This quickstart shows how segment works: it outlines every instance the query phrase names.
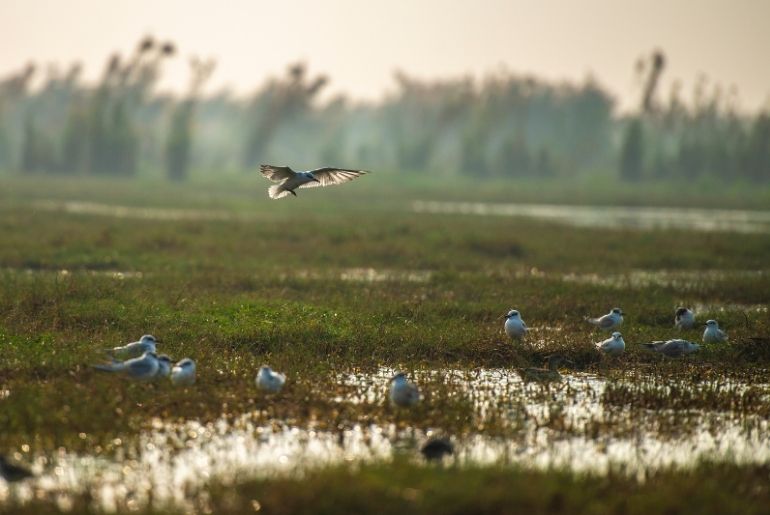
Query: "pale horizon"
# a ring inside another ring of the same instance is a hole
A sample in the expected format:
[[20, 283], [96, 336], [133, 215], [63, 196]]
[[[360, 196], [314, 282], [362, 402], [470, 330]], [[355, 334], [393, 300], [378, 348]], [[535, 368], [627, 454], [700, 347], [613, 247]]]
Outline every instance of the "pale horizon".
[[0, 76], [7, 76], [31, 61], [43, 68], [52, 63], [65, 67], [76, 60], [84, 64], [84, 79], [93, 80], [99, 76], [110, 53], [129, 54], [144, 35], [174, 42], [180, 52], [166, 66], [160, 89], [182, 91], [188, 78], [187, 62], [190, 57], [216, 58], [218, 65], [206, 91], [230, 90], [239, 95], [251, 93], [268, 77], [282, 74], [289, 63], [304, 61], [312, 72], [330, 76], [329, 94], [343, 93], [355, 100], [376, 100], [394, 89], [393, 75], [397, 69], [421, 79], [438, 80], [470, 76], [477, 79], [500, 70], [547, 80], [580, 83], [591, 77], [615, 97], [621, 110], [637, 108], [641, 92], [634, 75], [634, 62], [660, 48], [668, 58], [659, 93], [665, 99], [673, 82], [680, 81], [684, 98], [689, 99], [700, 74], [708, 77], [710, 87], [737, 88], [739, 109], [752, 111], [770, 106], [770, 67], [762, 65], [770, 45], [770, 33], [762, 26], [770, 16], [770, 3], [757, 0], [677, 2], [674, 6], [659, 0], [642, 5], [611, 1], [526, 3], [495, 0], [477, 2], [424, 0], [416, 6], [409, 2], [359, 2], [344, 0], [321, 2], [179, 2], [75, 0], [52, 4], [39, 0], [20, 2], [4, 0], [0, 2]]

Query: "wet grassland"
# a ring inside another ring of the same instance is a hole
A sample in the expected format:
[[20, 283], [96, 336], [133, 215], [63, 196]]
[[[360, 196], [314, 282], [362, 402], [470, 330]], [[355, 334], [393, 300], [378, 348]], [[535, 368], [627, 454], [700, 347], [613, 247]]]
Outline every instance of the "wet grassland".
[[[505, 512], [517, 507], [534, 512], [756, 511], [770, 507], [770, 234], [678, 229], [575, 227], [528, 218], [416, 212], [410, 207], [425, 194], [419, 190], [383, 196], [369, 186], [302, 192], [300, 198], [268, 202], [262, 183], [182, 186], [3, 180], [0, 199], [0, 451], [32, 467], [39, 479], [10, 488], [0, 483], [0, 510], [114, 510], [242, 512], [261, 508], [270, 513], [363, 511], [398, 512]], [[88, 366], [103, 359], [102, 349], [136, 339], [146, 332], [163, 339], [159, 351], [198, 361], [197, 384], [177, 389], [168, 382], [136, 384], [103, 375]], [[682, 359], [668, 359], [635, 344], [680, 336], [699, 342], [702, 330], [674, 331], [673, 312], [679, 305], [694, 307], [699, 322], [716, 318], [731, 340]], [[626, 353], [617, 359], [598, 355], [593, 344], [607, 337], [582, 321], [617, 306], [624, 309]], [[420, 386], [424, 400], [412, 410], [397, 410], [386, 403], [387, 379], [396, 370], [406, 371]], [[575, 364], [561, 370], [565, 380], [549, 385], [523, 382], [517, 371], [558, 352]], [[456, 452], [440, 466], [422, 463], [418, 446], [435, 434], [452, 438]], [[254, 387], [254, 374], [263, 362], [288, 375], [288, 385], [279, 395], [263, 396]], [[500, 317], [510, 308], [518, 308], [531, 331], [523, 343], [507, 340]]]

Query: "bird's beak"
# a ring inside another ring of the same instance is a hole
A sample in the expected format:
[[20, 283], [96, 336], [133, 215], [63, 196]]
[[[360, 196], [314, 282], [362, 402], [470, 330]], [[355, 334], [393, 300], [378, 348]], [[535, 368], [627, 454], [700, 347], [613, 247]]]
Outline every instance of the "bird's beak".
[[157, 339], [155, 341], [156, 345], [158, 343], [163, 343], [163, 340]]

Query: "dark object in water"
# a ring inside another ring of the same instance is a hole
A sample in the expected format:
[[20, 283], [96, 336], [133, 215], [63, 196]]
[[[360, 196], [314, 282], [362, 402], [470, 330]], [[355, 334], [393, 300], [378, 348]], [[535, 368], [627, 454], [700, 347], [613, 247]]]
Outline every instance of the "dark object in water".
[[428, 461], [434, 461], [441, 460], [444, 456], [453, 454], [454, 448], [451, 442], [446, 438], [434, 438], [431, 439], [423, 445], [420, 451]]
[[8, 462], [4, 455], [0, 455], [0, 475], [9, 483], [20, 481], [34, 476], [34, 474], [25, 467]]

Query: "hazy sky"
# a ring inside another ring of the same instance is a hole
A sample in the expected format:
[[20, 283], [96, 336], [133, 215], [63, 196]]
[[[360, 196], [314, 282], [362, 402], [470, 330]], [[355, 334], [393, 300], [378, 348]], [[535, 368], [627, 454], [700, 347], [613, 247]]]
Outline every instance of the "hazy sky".
[[449, 77], [471, 73], [475, 76], [501, 69], [559, 80], [583, 80], [589, 73], [616, 95], [624, 107], [636, 103], [640, 90], [634, 79], [633, 64], [638, 57], [660, 47], [669, 58], [663, 87], [680, 78], [688, 95], [699, 73], [705, 73], [711, 81], [739, 88], [741, 108], [752, 109], [767, 104], [770, 93], [770, 0], [529, 0], [306, 0], [216, 0], [0, 0], [0, 75], [5, 75], [32, 59], [37, 63], [83, 61], [91, 79], [100, 73], [108, 53], [130, 51], [145, 33], [174, 41], [182, 52], [167, 68], [166, 87], [183, 87], [187, 78], [187, 58], [194, 54], [219, 60], [210, 86], [217, 88], [227, 85], [238, 92], [249, 92], [269, 74], [282, 73], [288, 61], [305, 60], [313, 71], [327, 73], [332, 80], [330, 89], [346, 92], [357, 98], [372, 99], [393, 88], [393, 70], [400, 69], [422, 78]]

